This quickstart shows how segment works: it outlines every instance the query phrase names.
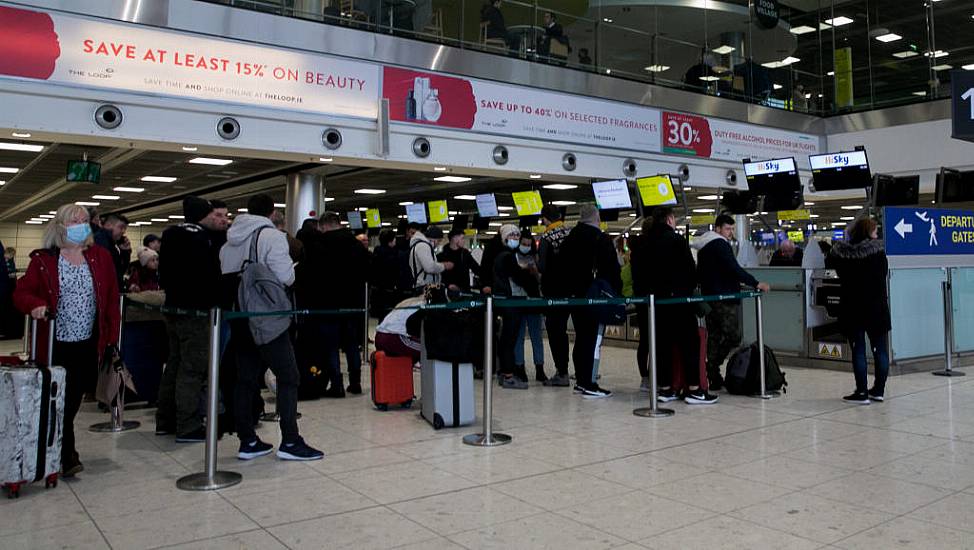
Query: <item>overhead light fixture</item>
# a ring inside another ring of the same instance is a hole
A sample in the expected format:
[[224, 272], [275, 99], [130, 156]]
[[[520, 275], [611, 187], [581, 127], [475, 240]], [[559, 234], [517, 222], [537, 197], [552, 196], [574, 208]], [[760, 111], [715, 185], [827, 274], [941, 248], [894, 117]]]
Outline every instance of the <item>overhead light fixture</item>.
[[696, 208], [698, 209], [693, 209], [692, 212], [697, 213], [714, 213], [715, 211], [714, 209], [708, 208]]
[[820, 217], [820, 215], [816, 214], [811, 214], [808, 216], [812, 219], [815, 219]]
[[19, 168], [5, 167], [0, 167], [0, 173], [5, 173], [14, 174], [18, 173], [20, 169]]
[[234, 161], [230, 159], [223, 159], [203, 157], [194, 157], [188, 161], [188, 163], [195, 164], [207, 165], [220, 166], [225, 166], [230, 164]]
[[807, 201], [803, 204], [806, 206], [814, 206], [816, 204], [815, 202]]
[[509, 211], [514, 210], [514, 207], [508, 206], [498, 206], [498, 210], [501, 211]]
[[453, 216], [455, 216], [459, 214], [459, 211], [450, 211], [449, 210], [448, 215]]
[[151, 221], [156, 222], [162, 222], [160, 223], [168, 222], [169, 220], [169, 218], [151, 218]]
[[510, 213], [504, 212], [499, 212], [498, 215], [500, 217], [510, 217], [511, 215]]
[[397, 203], [401, 206], [407, 206], [412, 205], [415, 203], [412, 201], [404, 201]]
[[941, 65], [936, 65], [932, 67], [932, 70], [936, 71], [940, 71], [949, 70], [953, 68], [953, 66], [948, 64], [939, 64]]
[[789, 56], [784, 59], [780, 61], [776, 61], [767, 63], [763, 63], [762, 66], [768, 68], [779, 68], [787, 66], [801, 61], [802, 59], [791, 56]]
[[128, 192], [137, 193], [144, 192], [146, 189], [139, 187], [126, 187], [114, 187], [112, 191], [121, 192]]
[[487, 225], [490, 227], [500, 227], [504, 225], [503, 223], [495, 222], [491, 222]]
[[775, 90], [779, 90], [783, 88], [783, 85], [777, 84], [778, 83], [773, 83], [773, 89]]
[[825, 74], [828, 76], [834, 76], [835, 74], [835, 72], [833, 71], [829, 71]]
[[433, 168], [433, 170], [439, 172], [443, 172], [447, 170], [447, 167], [441, 166], [437, 166]]
[[247, 213], [248, 211], [248, 209], [246, 208], [238, 208], [237, 211], [243, 213]]
[[0, 180], [0, 186], [2, 186], [6, 184], [6, 181], [4, 180]]
[[911, 93], [913, 95], [922, 97], [927, 95], [927, 92], [925, 91], [916, 91]]
[[7, 142], [0, 142], [0, 150], [18, 151], [27, 152], [40, 152], [45, 147], [42, 145], [30, 144]]
[[336, 200], [334, 197], [327, 197], [323, 200], [326, 202], [330, 202]]
[[721, 55], [725, 55], [730, 53], [736, 51], [736, 48], [726, 45], [721, 45], [721, 46], [712, 50], [713, 52]]
[[121, 197], [117, 195], [93, 195], [92, 197], [93, 199], [106, 200], [119, 200]]
[[791, 34], [800, 35], [813, 32], [817, 30], [811, 26], [805, 25], [800, 25], [802, 26], [792, 27], [790, 30]]
[[905, 50], [905, 51], [893, 53], [893, 57], [903, 59], [920, 55], [916, 51], [910, 50]]
[[660, 72], [664, 72], [670, 69], [672, 67], [668, 66], [659, 64], [656, 64], [645, 67], [644, 70], [651, 72], [659, 73]]
[[541, 179], [543, 175], [539, 174], [530, 174], [529, 177], [531, 179]]
[[844, 227], [848, 224], [840, 222], [839, 222], [832, 222], [830, 225], [833, 227]]
[[603, 22], [608, 23], [613, 23], [613, 19], [605, 17], [603, 18]]
[[55, 217], [54, 215], [48, 214], [44, 214], [37, 216], [37, 218], [46, 219], [51, 219]]
[[861, 210], [863, 206], [853, 205], [844, 205], [840, 207], [842, 208], [840, 209], [847, 210]]
[[185, 216], [181, 215], [169, 215], [168, 218], [171, 219], [185, 219]]
[[12, 131], [11, 136], [17, 138], [24, 138], [24, 139], [32, 137], [32, 134], [28, 133], [18, 132], [13, 132]]
[[844, 16], [840, 16], [835, 18], [824, 20], [825, 24], [827, 24], [831, 26], [838, 27], [850, 24], [854, 22], [854, 20], [850, 18]]
[[438, 181], [450, 183], [461, 183], [471, 181], [472, 178], [468, 177], [454, 176], [441, 176], [433, 179], [434, 181]]
[[899, 40], [903, 37], [899, 35], [894, 33], [887, 33], [875, 37], [878, 41], [882, 42], [887, 43]]
[[472, 195], [457, 195], [453, 197], [453, 198], [457, 200], [476, 200], [476, 196]]
[[80, 206], [100, 206], [101, 202], [82, 201], [78, 201], [74, 204]]
[[145, 176], [139, 179], [144, 182], [170, 183], [177, 181], [177, 177], [152, 176]]
[[701, 76], [700, 75], [699, 80], [706, 82], [711, 82], [720, 80], [720, 78], [716, 76]]
[[362, 189], [358, 189], [354, 190], [354, 194], [358, 194], [373, 195], [384, 194], [387, 190], [379, 189], [364, 188]]
[[188, 152], [196, 152], [199, 148], [195, 146], [182, 146], [182, 150]]
[[[557, 190], [568, 190], [577, 188], [579, 186], [572, 184], [563, 184], [557, 183], [559, 184], [547, 184], [542, 187], [546, 189]], [[509, 209], [511, 207], [506, 207]]]
[[720, 196], [716, 195], [703, 195], [698, 198], [701, 200], [718, 200]]
[[277, 208], [285, 208], [288, 206], [284, 203], [274, 203], [274, 207]]
[[44, 223], [43, 221], [33, 220], [28, 220], [24, 223], [34, 225], [42, 224]]
[[949, 52], [941, 50], [936, 50], [932, 52], [926, 52], [925, 51], [924, 56], [937, 58], [944, 57], [949, 55]]
[[970, 64], [966, 65], [963, 65], [961, 68], [964, 70], [974, 70], [974, 64]]
[[838, 218], [843, 221], [850, 221], [855, 220], [855, 217], [849, 216], [846, 216]]
[[368, 210], [368, 208], [366, 207], [358, 207], [357, 210], [361, 212], [364, 212]]
[[577, 204], [576, 201], [564, 200], [557, 200], [559, 201], [554, 201], [550, 204], [552, 204], [556, 206], [571, 206]]

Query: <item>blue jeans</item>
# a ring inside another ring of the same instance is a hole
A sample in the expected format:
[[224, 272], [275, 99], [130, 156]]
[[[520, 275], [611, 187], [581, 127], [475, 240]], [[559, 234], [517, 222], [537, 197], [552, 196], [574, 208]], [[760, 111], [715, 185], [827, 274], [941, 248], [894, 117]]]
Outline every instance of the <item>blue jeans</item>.
[[526, 314], [522, 316], [514, 348], [514, 361], [516, 365], [524, 365], [524, 346], [525, 326], [531, 339], [533, 357], [535, 365], [544, 365], [544, 347], [542, 329], [543, 322], [541, 314]]
[[[883, 395], [889, 371], [889, 360], [887, 340], [888, 336], [885, 332], [868, 334], [874, 360], [875, 377], [873, 391], [879, 395]], [[868, 390], [867, 376], [866, 337], [868, 333], [864, 330], [860, 330], [849, 340], [852, 347], [852, 360], [857, 392], [864, 393]]]

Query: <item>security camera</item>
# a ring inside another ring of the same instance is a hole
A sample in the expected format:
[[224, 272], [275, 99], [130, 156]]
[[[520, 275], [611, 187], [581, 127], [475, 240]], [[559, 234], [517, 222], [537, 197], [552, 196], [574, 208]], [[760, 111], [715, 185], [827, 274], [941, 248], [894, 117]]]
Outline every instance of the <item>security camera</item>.
[[94, 117], [95, 122], [102, 128], [110, 130], [116, 128], [121, 125], [123, 118], [122, 111], [115, 105], [106, 104], [98, 107], [95, 112]]
[[330, 150], [335, 150], [342, 146], [342, 135], [340, 131], [334, 128], [327, 128], [322, 134], [322, 143], [324, 147]]
[[562, 165], [565, 171], [574, 171], [577, 166], [577, 159], [574, 153], [566, 153], [563, 157], [562, 161]]
[[503, 145], [497, 145], [493, 150], [492, 155], [493, 161], [498, 165], [504, 165], [508, 162], [509, 158], [509, 153], [507, 147]]
[[414, 140], [413, 145], [413, 151], [416, 156], [420, 158], [424, 158], [428, 157], [431, 153], [431, 144], [427, 138], [423, 137], [419, 137]]
[[223, 140], [233, 140], [240, 136], [240, 125], [238, 121], [231, 117], [223, 117], [217, 124], [217, 133]]
[[623, 174], [627, 177], [635, 177], [638, 169], [636, 161], [630, 158], [623, 161]]
[[737, 175], [736, 171], [732, 170], [728, 170], [725, 177], [727, 185], [733, 187], [737, 187]]
[[678, 176], [681, 182], [685, 183], [689, 181], [690, 173], [690, 168], [687, 164], [682, 164], [678, 169]]

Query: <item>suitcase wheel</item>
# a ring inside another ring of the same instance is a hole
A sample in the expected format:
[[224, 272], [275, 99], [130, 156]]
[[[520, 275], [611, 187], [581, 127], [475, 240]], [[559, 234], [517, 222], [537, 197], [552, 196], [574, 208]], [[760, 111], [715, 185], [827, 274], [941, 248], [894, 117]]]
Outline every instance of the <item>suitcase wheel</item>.
[[7, 492], [7, 499], [14, 499], [19, 498], [19, 493], [21, 485], [20, 483], [9, 483], [2, 486]]
[[401, 408], [405, 409], [409, 409], [412, 407], [413, 401], [411, 399], [401, 404]]
[[388, 411], [389, 409], [388, 404], [383, 404], [376, 404], [376, 408], [381, 411]]
[[441, 415], [437, 413], [434, 413], [433, 426], [435, 430], [439, 430], [443, 428], [445, 424], [443, 419]]
[[48, 476], [45, 481], [45, 488], [49, 489], [50, 488], [56, 488], [58, 484], [58, 475], [59, 474], [55, 473]]

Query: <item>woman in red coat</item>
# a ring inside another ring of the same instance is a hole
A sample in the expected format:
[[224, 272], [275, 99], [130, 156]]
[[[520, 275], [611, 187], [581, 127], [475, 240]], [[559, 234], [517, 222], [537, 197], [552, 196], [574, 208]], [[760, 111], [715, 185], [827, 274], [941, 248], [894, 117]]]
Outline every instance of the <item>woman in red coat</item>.
[[[54, 363], [66, 369], [65, 405], [62, 450], [62, 474], [70, 478], [83, 470], [75, 445], [73, 423], [85, 391], [93, 391], [97, 377], [97, 367], [108, 346], [118, 344], [120, 316], [117, 279], [112, 258], [105, 249], [94, 245], [87, 210], [83, 207], [71, 204], [60, 207], [45, 229], [42, 249], [34, 251], [25, 276], [19, 281], [14, 294], [14, 304], [22, 312], [38, 320], [52, 318], [56, 321], [53, 350]], [[47, 323], [39, 323], [38, 350], [46, 350], [45, 342], [49, 332]], [[37, 359], [43, 363], [48, 360], [44, 351]]]

